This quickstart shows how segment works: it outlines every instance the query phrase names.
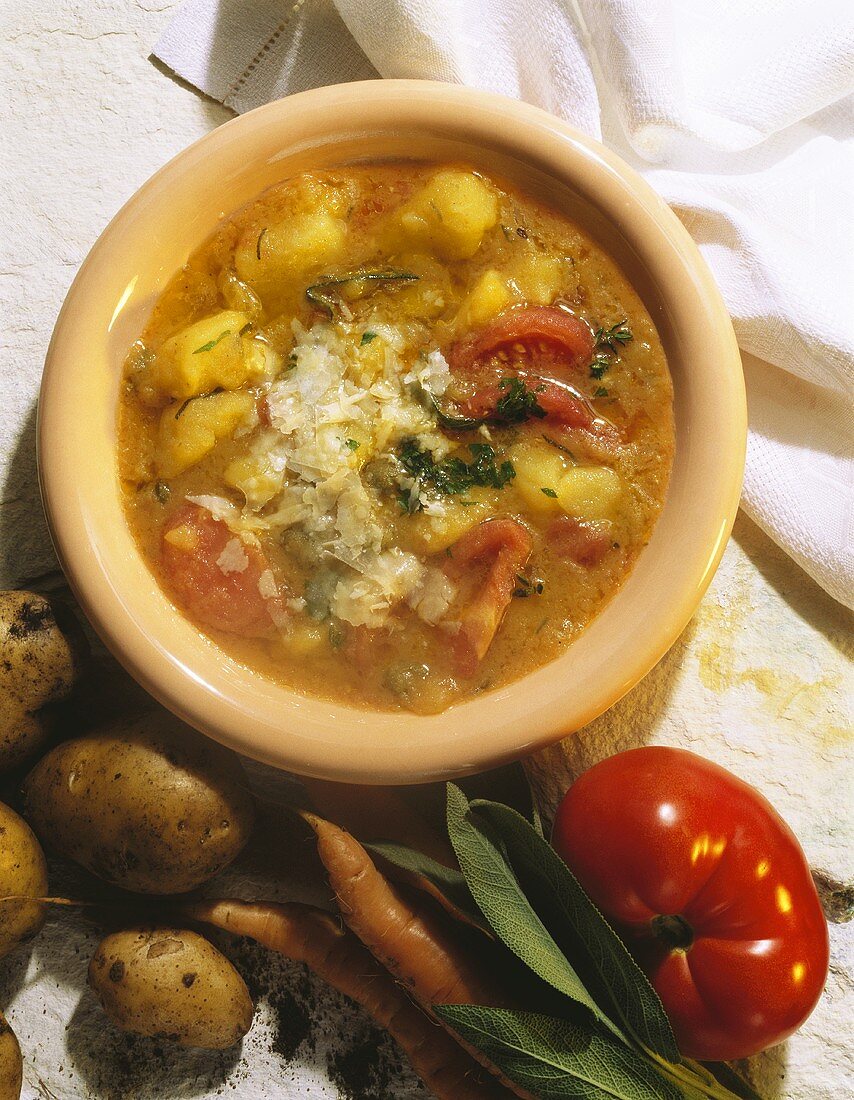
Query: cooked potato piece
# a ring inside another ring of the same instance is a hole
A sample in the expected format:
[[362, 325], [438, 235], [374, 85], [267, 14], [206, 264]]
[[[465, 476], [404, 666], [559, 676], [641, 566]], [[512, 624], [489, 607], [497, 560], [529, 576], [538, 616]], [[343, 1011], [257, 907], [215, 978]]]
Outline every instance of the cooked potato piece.
[[429, 248], [445, 260], [469, 259], [477, 252], [486, 231], [497, 223], [499, 211], [496, 195], [485, 181], [471, 172], [450, 169], [438, 172], [425, 186], [393, 214], [385, 231], [384, 244], [396, 250], [414, 247], [421, 249]]
[[303, 291], [311, 275], [334, 263], [343, 252], [347, 234], [347, 221], [319, 205], [315, 210], [308, 210], [282, 222], [265, 227], [258, 232], [251, 230], [244, 234], [235, 252], [235, 264], [238, 275], [265, 301], [277, 302], [295, 293]]
[[592, 466], [577, 466], [569, 469], [557, 486], [558, 501], [564, 512], [580, 519], [596, 520], [613, 518], [622, 493], [622, 483], [618, 474], [608, 467]]
[[28, 775], [23, 786], [26, 816], [41, 839], [61, 855], [71, 858], [98, 876], [128, 890], [161, 894], [185, 892], [208, 880], [236, 857], [249, 839], [255, 812], [237, 756], [192, 730], [164, 712], [156, 712], [59, 744]]
[[158, 474], [165, 478], [173, 477], [199, 462], [222, 439], [229, 438], [238, 426], [253, 415], [255, 403], [253, 397], [247, 392], [225, 392], [202, 396], [180, 405], [174, 404], [166, 408], [161, 415], [159, 423], [156, 462]]
[[[46, 897], [48, 886], [47, 869], [44, 855], [36, 837], [25, 821], [6, 805], [0, 803], [0, 898], [19, 896], [37, 898]], [[44, 921], [44, 906], [36, 902], [10, 902], [0, 903], [0, 957], [7, 955], [16, 947], [36, 935]]]
[[182, 400], [217, 389], [232, 390], [261, 377], [275, 369], [275, 356], [267, 345], [248, 334], [239, 335], [251, 318], [247, 312], [226, 310], [191, 325], [163, 343], [145, 372], [141, 386], [158, 394]]
[[543, 441], [535, 439], [514, 445], [511, 451], [511, 459], [516, 471], [513, 486], [529, 507], [544, 513], [558, 513], [561, 509], [558, 497], [558, 486], [571, 468], [569, 460], [560, 452]]
[[412, 516], [406, 515], [395, 517], [397, 524], [397, 538], [403, 548], [413, 553], [430, 555], [442, 552], [494, 511], [495, 505], [494, 495], [490, 495], [489, 490], [474, 487], [464, 495], [465, 505], [455, 498], [446, 498], [441, 502], [442, 508], [438, 514], [419, 512]]
[[527, 303], [533, 305], [550, 305], [562, 289], [565, 282], [564, 262], [559, 258], [532, 251], [527, 251], [512, 270], [512, 278]]
[[479, 278], [463, 301], [454, 323], [457, 329], [462, 330], [483, 325], [505, 309], [513, 301], [513, 295], [505, 280], [493, 269], [488, 269]]
[[226, 1049], [239, 1041], [251, 1027], [254, 1007], [246, 984], [229, 960], [198, 933], [172, 928], [123, 930], [108, 936], [100, 943], [90, 963], [88, 974], [89, 982], [110, 1020], [122, 1030], [133, 1034], [162, 1037], [183, 1046], [210, 1049]]
[[44, 746], [52, 731], [54, 718], [44, 707], [67, 697], [81, 673], [88, 653], [87, 643], [79, 625], [71, 612], [60, 603], [35, 593], [24, 591], [0, 591], [0, 648], [4, 657], [0, 667], [0, 774], [18, 766]]
[[259, 448], [236, 458], [223, 471], [223, 481], [231, 487], [239, 490], [253, 509], [260, 508], [271, 500], [282, 487], [285, 469], [275, 467], [269, 455]]
[[23, 1079], [23, 1071], [21, 1051], [16, 1037], [4, 1015], [0, 1011], [0, 1100], [16, 1100], [20, 1097]]

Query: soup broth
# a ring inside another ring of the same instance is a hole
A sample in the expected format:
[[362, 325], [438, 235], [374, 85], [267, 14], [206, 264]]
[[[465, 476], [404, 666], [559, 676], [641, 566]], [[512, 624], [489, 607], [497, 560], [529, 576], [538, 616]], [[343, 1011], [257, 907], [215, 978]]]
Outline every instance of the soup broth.
[[674, 447], [671, 381], [656, 330], [640, 299], [612, 260], [567, 217], [464, 165], [387, 163], [306, 174], [287, 180], [223, 223], [167, 287], [127, 361], [119, 414], [119, 461], [129, 524], [152, 570], [177, 607], [230, 656], [300, 692], [369, 707], [431, 713], [517, 678], [558, 656], [614, 596], [648, 538], [664, 500]]

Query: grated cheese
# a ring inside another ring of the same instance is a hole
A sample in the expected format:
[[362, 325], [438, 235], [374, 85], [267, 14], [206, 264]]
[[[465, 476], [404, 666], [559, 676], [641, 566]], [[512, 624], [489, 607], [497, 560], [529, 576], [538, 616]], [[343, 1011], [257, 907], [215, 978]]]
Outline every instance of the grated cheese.
[[249, 559], [244, 546], [240, 539], [235, 537], [228, 541], [216, 561], [217, 565], [223, 574], [240, 573], [244, 572], [249, 564]]

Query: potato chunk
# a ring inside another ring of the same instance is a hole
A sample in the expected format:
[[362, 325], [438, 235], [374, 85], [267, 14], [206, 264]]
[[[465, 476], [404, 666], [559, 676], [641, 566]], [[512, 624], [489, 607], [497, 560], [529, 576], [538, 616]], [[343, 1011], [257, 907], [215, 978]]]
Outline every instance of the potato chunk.
[[256, 232], [252, 230], [243, 235], [235, 254], [235, 264], [238, 276], [265, 301], [279, 302], [304, 289], [310, 275], [337, 261], [343, 251], [347, 234], [346, 220], [321, 207], [294, 216]]
[[166, 341], [160, 348], [146, 374], [144, 385], [162, 395], [183, 399], [218, 388], [230, 390], [235, 389], [273, 369], [273, 355], [266, 345], [248, 336], [241, 336], [240, 332], [248, 324], [249, 316], [245, 312], [226, 310], [191, 325]]
[[563, 479], [572, 468], [568, 458], [539, 438], [518, 443], [511, 449], [510, 456], [516, 471], [516, 477], [512, 484], [527, 506], [540, 513], [558, 513], [561, 509], [558, 497], [558, 488]]
[[282, 488], [284, 476], [284, 468], [275, 466], [270, 457], [275, 437], [265, 436], [260, 439], [252, 452], [240, 455], [230, 462], [223, 473], [224, 483], [242, 492], [251, 508], [257, 509], [268, 503]]
[[254, 411], [254, 398], [248, 392], [225, 392], [196, 398], [181, 406], [173, 405], [164, 410], [160, 418], [156, 456], [156, 464], [159, 475], [166, 478], [174, 477], [200, 461], [220, 440], [231, 436], [241, 422], [248, 421]]
[[566, 280], [564, 262], [558, 257], [536, 252], [527, 252], [517, 263], [512, 272], [514, 282], [519, 289], [525, 301], [531, 305], [550, 305], [561, 291]]
[[499, 212], [497, 197], [487, 183], [471, 172], [452, 169], [438, 172], [419, 192], [393, 214], [387, 233], [387, 244], [394, 248], [414, 247], [431, 249], [444, 260], [466, 259], [472, 257], [480, 246], [485, 232], [497, 223]]
[[460, 331], [484, 325], [508, 307], [512, 300], [512, 294], [505, 280], [493, 269], [489, 269], [480, 276], [463, 301], [455, 320], [455, 327]]
[[485, 491], [474, 488], [465, 494], [466, 505], [454, 499], [443, 500], [441, 514], [418, 513], [413, 516], [403, 516], [399, 522], [401, 537], [412, 552], [428, 555], [444, 551], [489, 515], [494, 506], [494, 499], [490, 499]]
[[613, 518], [622, 494], [622, 483], [618, 474], [608, 467], [596, 466], [577, 466], [570, 469], [561, 480], [557, 487], [558, 500], [562, 509], [568, 514], [580, 519], [600, 520]]

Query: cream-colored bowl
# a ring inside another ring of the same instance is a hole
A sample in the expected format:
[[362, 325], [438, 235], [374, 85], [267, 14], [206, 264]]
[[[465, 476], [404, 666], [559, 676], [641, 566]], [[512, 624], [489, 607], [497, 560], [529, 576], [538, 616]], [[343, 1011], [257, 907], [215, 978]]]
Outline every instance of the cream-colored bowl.
[[[122, 663], [149, 691], [184, 720], [242, 753], [298, 773], [364, 783], [411, 782], [450, 777], [515, 759], [579, 728], [606, 710], [654, 666], [685, 627], [717, 566], [737, 509], [745, 451], [746, 413], [741, 365], [732, 327], [710, 274], [686, 231], [660, 198], [616, 156], [539, 109], [493, 95], [433, 82], [378, 81], [319, 89], [281, 100], [227, 123], [180, 154], [140, 189], [105, 230], [81, 268], [61, 311], [47, 357], [39, 407], [39, 462], [44, 500], [55, 544], [73, 590], [100, 635]], [[516, 183], [575, 218], [613, 255], [639, 292], [660, 333], [675, 383], [677, 447], [667, 502], [652, 539], [616, 598], [564, 655], [517, 682], [431, 717], [357, 709], [291, 692], [236, 663], [192, 626], [172, 605], [141, 558], [123, 516], [116, 460], [116, 411], [123, 361], [168, 280], [224, 218], [277, 182], [309, 168], [387, 157], [465, 160]]]

